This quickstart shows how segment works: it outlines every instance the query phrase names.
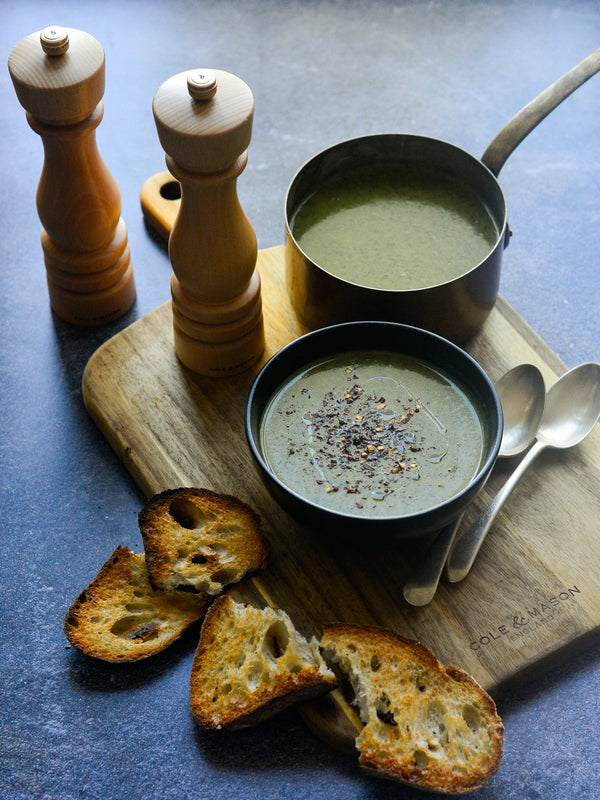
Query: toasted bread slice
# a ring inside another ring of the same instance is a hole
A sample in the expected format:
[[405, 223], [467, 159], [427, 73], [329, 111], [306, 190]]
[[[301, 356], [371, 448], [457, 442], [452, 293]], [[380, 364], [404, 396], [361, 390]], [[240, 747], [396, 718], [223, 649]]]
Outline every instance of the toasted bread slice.
[[356, 739], [360, 765], [379, 774], [427, 790], [445, 793], [461, 793], [474, 790], [484, 785], [498, 769], [502, 758], [504, 728], [493, 701], [472, 677], [456, 667], [444, 667], [427, 647], [418, 642], [407, 640], [389, 631], [357, 625], [338, 624], [325, 626], [321, 645], [327, 658], [349, 678], [361, 718], [365, 726]]
[[152, 497], [144, 506], [137, 517], [142, 535], [149, 579], [154, 588], [172, 591], [179, 590], [217, 595], [229, 584], [240, 581], [246, 574], [266, 567], [268, 546], [262, 532], [259, 518], [249, 506], [235, 497], [198, 488], [181, 488], [165, 491]]
[[200, 726], [211, 729], [245, 727], [255, 724], [293, 704], [326, 693], [336, 685], [336, 678], [321, 656], [317, 640], [307, 641], [298, 633], [286, 612], [269, 608], [261, 609], [235, 602], [227, 595], [223, 595], [212, 603], [203, 622], [198, 648], [193, 662], [190, 680], [190, 708]]
[[113, 553], [87, 588], [82, 591], [70, 607], [65, 617], [63, 627], [66, 637], [73, 646], [90, 656], [110, 662], [131, 661], [145, 658], [161, 651], [182, 635], [184, 630], [204, 615], [211, 597], [153, 590], [148, 581], [143, 553], [135, 553], [120, 545]]

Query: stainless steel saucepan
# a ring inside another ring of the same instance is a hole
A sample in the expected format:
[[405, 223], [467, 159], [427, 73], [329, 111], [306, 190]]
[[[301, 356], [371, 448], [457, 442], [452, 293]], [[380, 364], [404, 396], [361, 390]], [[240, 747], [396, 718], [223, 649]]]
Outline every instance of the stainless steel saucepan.
[[[480, 160], [453, 144], [436, 139], [410, 134], [377, 134], [344, 141], [326, 149], [313, 157], [300, 169], [291, 182], [286, 199], [286, 285], [293, 307], [305, 324], [312, 329], [346, 321], [372, 319], [395, 321], [425, 328], [461, 344], [479, 329], [493, 308], [498, 293], [502, 255], [510, 237], [505, 199], [497, 177], [506, 160], [520, 142], [560, 103], [600, 69], [600, 48], [573, 68], [522, 109], [496, 136]], [[435, 170], [473, 188], [494, 219], [499, 234], [493, 247], [483, 260], [464, 264], [464, 272], [452, 280], [418, 289], [374, 288], [345, 280], [332, 273], [326, 263], [316, 263], [302, 249], [293, 234], [293, 217], [302, 203], [324, 182], [358, 166], [375, 165], [379, 168], [382, 163], [401, 164]]]

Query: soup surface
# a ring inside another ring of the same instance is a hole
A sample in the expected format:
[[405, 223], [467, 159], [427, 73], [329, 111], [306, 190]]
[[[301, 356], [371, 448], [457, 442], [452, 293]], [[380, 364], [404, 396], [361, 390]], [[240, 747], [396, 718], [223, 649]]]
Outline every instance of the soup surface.
[[261, 424], [261, 448], [265, 459], [276, 476], [297, 494], [319, 505], [347, 514], [383, 517], [407, 515], [428, 509], [452, 497], [469, 483], [476, 474], [482, 461], [484, 437], [481, 423], [473, 404], [463, 389], [437, 368], [413, 358], [393, 353], [355, 351], [316, 362], [297, 374], [274, 394], [265, 410]]
[[484, 260], [497, 243], [499, 231], [493, 216], [477, 193], [470, 187], [440, 173], [406, 165], [389, 164], [358, 167], [323, 183], [295, 212], [291, 225], [294, 238], [312, 261], [336, 276], [357, 284], [380, 289], [416, 289], [439, 284], [460, 276]]

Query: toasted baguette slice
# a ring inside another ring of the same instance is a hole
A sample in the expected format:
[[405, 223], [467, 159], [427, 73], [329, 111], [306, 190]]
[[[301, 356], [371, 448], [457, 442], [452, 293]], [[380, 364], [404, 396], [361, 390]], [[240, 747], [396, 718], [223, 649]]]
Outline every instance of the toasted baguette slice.
[[137, 515], [143, 541], [149, 580], [154, 588], [166, 590], [180, 590], [213, 595], [220, 594], [227, 585], [239, 581], [248, 573], [266, 567], [268, 546], [262, 532], [259, 518], [250, 507], [235, 497], [197, 488], [181, 488], [165, 491], [152, 497]]
[[90, 656], [110, 662], [132, 661], [148, 657], [162, 650], [179, 638], [185, 629], [203, 616], [211, 598], [172, 592], [153, 591], [148, 581], [143, 553], [135, 553], [121, 546], [115, 550], [88, 587], [79, 594], [65, 616], [63, 627], [66, 637], [73, 646]]
[[317, 640], [306, 641], [297, 631], [285, 612], [268, 608], [262, 610], [233, 601], [228, 595], [222, 595], [211, 605], [203, 622], [199, 643], [192, 667], [190, 681], [190, 706], [194, 717], [202, 727], [212, 729], [245, 727], [255, 724], [293, 704], [326, 693], [336, 685], [336, 678], [321, 656]]
[[444, 667], [427, 647], [418, 642], [407, 640], [389, 631], [363, 626], [338, 624], [325, 626], [321, 645], [325, 655], [347, 675], [354, 691], [356, 704], [365, 726], [356, 739], [360, 765], [379, 774], [420, 788], [443, 793], [460, 793], [474, 790], [484, 785], [498, 769], [502, 758], [504, 728], [493, 701], [472, 677], [456, 667]]

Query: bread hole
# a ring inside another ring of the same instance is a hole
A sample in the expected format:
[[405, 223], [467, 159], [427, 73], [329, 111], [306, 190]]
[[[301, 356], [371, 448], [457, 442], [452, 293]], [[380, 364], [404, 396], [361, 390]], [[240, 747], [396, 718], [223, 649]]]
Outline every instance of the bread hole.
[[185, 583], [181, 583], [176, 586], [176, 590], [181, 592], [196, 593], [199, 591], [193, 584]]
[[133, 590], [133, 595], [136, 597], [142, 597], [146, 595], [145, 589], [137, 588]]
[[147, 641], [157, 636], [160, 629], [159, 623], [154, 619], [148, 616], [144, 618], [139, 615], [131, 615], [119, 618], [110, 628], [111, 633], [124, 639], [133, 640]]
[[192, 556], [191, 561], [194, 564], [202, 565], [207, 563], [208, 561], [208, 557], [200, 553], [199, 553]]
[[241, 529], [240, 524], [231, 522], [221, 522], [217, 524], [217, 532], [222, 535], [229, 536], [238, 533]]
[[394, 715], [392, 711], [388, 710], [384, 710], [380, 708], [377, 708], [376, 713], [379, 720], [389, 726], [397, 726], [397, 722]]
[[224, 696], [225, 696], [229, 695], [232, 691], [233, 688], [231, 683], [225, 683], [220, 689], [220, 693]]
[[125, 604], [126, 610], [135, 613], [147, 612], [151, 612], [155, 609], [151, 604], [142, 602], [132, 602]]
[[471, 704], [465, 704], [462, 709], [462, 715], [471, 733], [476, 735], [481, 725], [481, 716], [479, 710]]
[[228, 555], [228, 548], [225, 544], [221, 543], [214, 543], [210, 542], [207, 546], [209, 548], [221, 559]]
[[381, 666], [381, 659], [378, 653], [374, 653], [371, 658], [370, 667], [372, 672], [378, 672]]
[[397, 726], [397, 722], [391, 708], [391, 702], [388, 695], [383, 691], [376, 702], [376, 714], [379, 720], [389, 726]]
[[189, 548], [184, 546], [181, 546], [177, 548], [177, 559], [182, 560], [186, 560], [189, 554]]
[[288, 647], [289, 643], [289, 633], [284, 623], [278, 620], [271, 624], [264, 636], [263, 643], [263, 653], [266, 658], [278, 659], [284, 654]]
[[299, 674], [304, 668], [304, 664], [299, 657], [295, 657], [287, 666], [290, 673], [295, 674]]
[[255, 691], [260, 684], [263, 674], [264, 664], [260, 661], [256, 661], [251, 664], [245, 676], [245, 682], [250, 692]]
[[246, 659], [246, 655], [244, 651], [240, 651], [237, 656], [235, 666], [238, 670], [239, 669], [244, 665]]
[[206, 519], [206, 515], [203, 510], [190, 501], [185, 499], [177, 498], [172, 501], [169, 507], [169, 512], [175, 521], [182, 527], [188, 529], [196, 529], [204, 526]]
[[447, 710], [443, 703], [439, 700], [435, 700], [428, 705], [426, 716], [426, 722], [430, 735], [439, 745], [443, 747], [447, 744], [449, 739], [446, 720]]
[[427, 767], [429, 763], [430, 759], [426, 752], [421, 749], [414, 750], [413, 756], [414, 762], [416, 767], [422, 769]]
[[238, 580], [238, 572], [236, 569], [228, 568], [222, 568], [211, 575], [211, 579], [215, 582], [220, 584], [225, 585], [229, 584]]

